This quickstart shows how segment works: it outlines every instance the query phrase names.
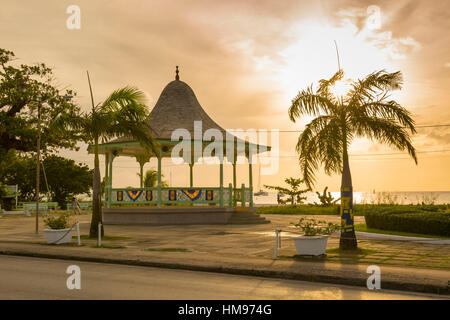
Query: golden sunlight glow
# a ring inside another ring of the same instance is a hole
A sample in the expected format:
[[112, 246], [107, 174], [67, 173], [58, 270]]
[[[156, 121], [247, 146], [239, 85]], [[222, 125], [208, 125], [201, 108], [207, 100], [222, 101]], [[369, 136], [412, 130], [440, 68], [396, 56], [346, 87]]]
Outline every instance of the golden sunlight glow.
[[337, 81], [330, 89], [333, 95], [339, 99], [340, 100], [348, 94], [351, 88], [351, 81], [349, 80], [340, 80], [342, 81]]
[[[326, 21], [301, 21], [285, 33], [295, 36], [295, 41], [278, 51], [278, 58], [282, 59], [284, 63], [278, 65], [273, 63], [264, 62], [264, 72], [281, 84], [283, 93], [290, 99], [297, 94], [299, 90], [304, 89], [312, 84], [316, 84], [318, 80], [331, 78], [338, 69], [334, 40], [336, 40], [339, 47], [340, 65], [346, 76], [352, 79], [360, 79], [372, 72], [382, 69], [392, 70], [392, 63], [388, 48], [381, 49], [371, 40], [370, 29], [359, 32], [355, 25], [349, 23], [338, 26], [332, 25]], [[339, 95], [346, 90], [345, 85], [337, 85], [336, 90]], [[273, 72], [269, 73], [267, 71], [273, 68]]]

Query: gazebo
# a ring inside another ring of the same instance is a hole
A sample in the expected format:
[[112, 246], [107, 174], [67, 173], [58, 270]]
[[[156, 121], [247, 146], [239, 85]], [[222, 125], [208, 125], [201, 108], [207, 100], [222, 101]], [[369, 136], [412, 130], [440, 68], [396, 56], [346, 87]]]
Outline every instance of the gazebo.
[[[105, 202], [107, 208], [123, 204], [136, 204], [155, 205], [159, 208], [167, 204], [213, 204], [220, 208], [242, 206], [253, 207], [252, 155], [270, 150], [269, 146], [260, 145], [238, 138], [218, 125], [204, 110], [199, 103], [193, 91], [188, 84], [180, 80], [179, 73], [177, 65], [175, 80], [167, 84], [150, 114], [149, 125], [149, 132], [160, 145], [159, 152], [151, 152], [144, 149], [138, 141], [126, 137], [122, 137], [99, 145], [99, 153], [104, 155], [105, 161]], [[161, 169], [162, 158], [172, 157], [173, 148], [183, 149], [179, 156], [190, 165], [190, 186], [168, 187], [163, 187], [161, 181]], [[217, 187], [205, 187], [194, 185], [194, 166], [204, 151], [213, 142], [221, 142], [223, 147], [214, 149], [212, 153], [219, 164], [220, 178]], [[140, 165], [140, 186], [135, 188], [112, 188], [113, 170], [113, 161], [118, 156], [134, 157]], [[158, 168], [158, 186], [153, 188], [146, 188], [143, 183], [143, 167], [152, 158], [157, 158]], [[248, 161], [249, 176], [248, 185], [242, 184], [239, 188], [236, 184], [236, 165], [237, 159], [242, 154]], [[233, 183], [225, 187], [223, 179], [223, 167], [225, 158], [233, 165]], [[205, 141], [204, 136], [211, 136], [210, 132], [220, 133], [224, 140], [217, 141], [217, 137]], [[186, 134], [182, 140], [173, 137], [174, 133], [179, 132]], [[93, 146], [89, 146], [88, 152], [93, 153]]]

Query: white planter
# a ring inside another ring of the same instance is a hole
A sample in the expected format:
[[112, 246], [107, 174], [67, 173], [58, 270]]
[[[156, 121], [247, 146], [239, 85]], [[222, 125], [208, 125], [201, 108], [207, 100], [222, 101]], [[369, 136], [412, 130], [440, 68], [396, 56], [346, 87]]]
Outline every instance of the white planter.
[[72, 238], [72, 233], [73, 229], [71, 228], [68, 228], [64, 229], [45, 229], [43, 230], [47, 244], [60, 244], [67, 243], [71, 242]]
[[328, 239], [329, 235], [321, 235], [317, 236], [303, 236], [293, 237], [297, 252], [300, 255], [311, 255], [316, 256], [325, 254]]

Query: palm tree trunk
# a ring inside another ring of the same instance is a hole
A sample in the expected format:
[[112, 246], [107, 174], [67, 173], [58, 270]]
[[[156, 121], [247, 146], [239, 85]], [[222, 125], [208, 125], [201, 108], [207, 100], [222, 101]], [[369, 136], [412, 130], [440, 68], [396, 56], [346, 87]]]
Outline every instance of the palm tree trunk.
[[340, 208], [341, 224], [340, 249], [347, 250], [352, 250], [357, 248], [357, 242], [354, 227], [353, 197], [353, 193], [351, 175], [349, 166], [349, 162], [347, 148], [347, 144], [345, 140], [344, 144], [343, 165], [343, 171], [341, 183], [341, 203]]
[[98, 144], [98, 140], [96, 137], [95, 142], [95, 157], [94, 164], [93, 187], [93, 206], [92, 204], [93, 212], [91, 221], [89, 237], [94, 238], [98, 237], [98, 223], [100, 222], [102, 223], [101, 232], [103, 237], [104, 232], [102, 220], [102, 216], [101, 189], [100, 172], [99, 165]]

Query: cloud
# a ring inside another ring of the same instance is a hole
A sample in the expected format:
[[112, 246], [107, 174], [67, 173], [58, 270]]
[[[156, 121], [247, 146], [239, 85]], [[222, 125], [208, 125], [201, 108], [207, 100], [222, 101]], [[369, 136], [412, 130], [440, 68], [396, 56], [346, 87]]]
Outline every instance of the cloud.
[[372, 5], [367, 7], [352, 7], [339, 10], [335, 15], [337, 18], [337, 25], [351, 27], [355, 29], [355, 34], [382, 51], [392, 60], [398, 60], [405, 59], [409, 53], [413, 53], [419, 51], [423, 46], [415, 39], [411, 36], [401, 37], [393, 37], [393, 30], [385, 30], [384, 26], [388, 19], [379, 6]]
[[427, 133], [424, 133], [425, 138], [424, 140], [431, 144], [435, 144], [433, 145], [445, 148], [443, 147], [450, 147], [450, 129], [448, 128], [442, 128], [438, 130], [432, 130], [431, 128], [431, 132]]
[[392, 31], [386, 31], [384, 32], [375, 32], [371, 35], [367, 35], [367, 40], [373, 43], [377, 47], [386, 53], [390, 58], [394, 60], [405, 59], [409, 53], [413, 53], [418, 51], [422, 48], [421, 44], [411, 37], [401, 38], [394, 38], [392, 35]]

